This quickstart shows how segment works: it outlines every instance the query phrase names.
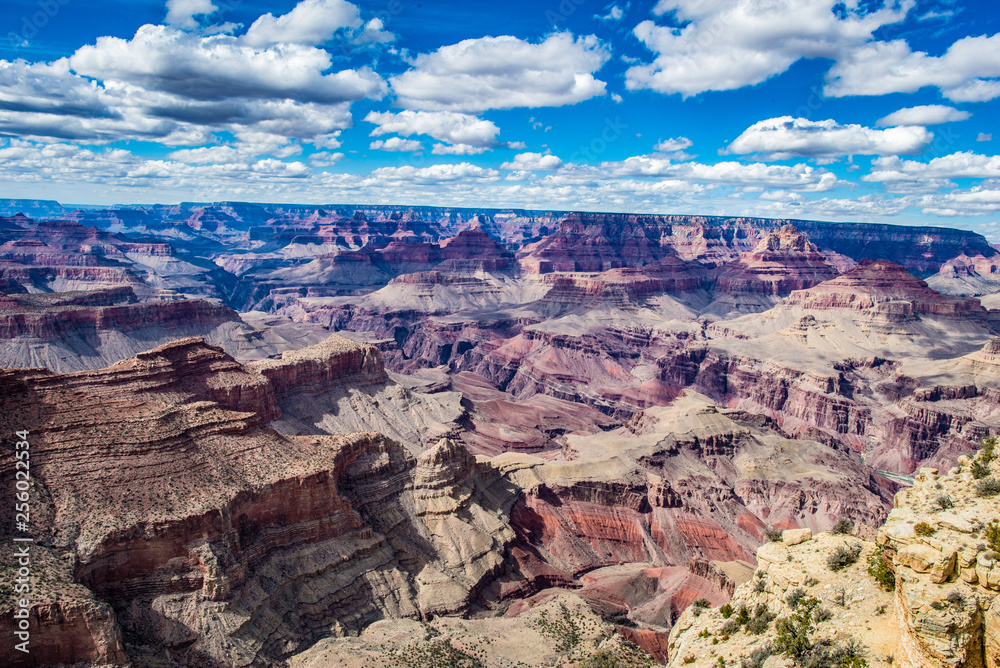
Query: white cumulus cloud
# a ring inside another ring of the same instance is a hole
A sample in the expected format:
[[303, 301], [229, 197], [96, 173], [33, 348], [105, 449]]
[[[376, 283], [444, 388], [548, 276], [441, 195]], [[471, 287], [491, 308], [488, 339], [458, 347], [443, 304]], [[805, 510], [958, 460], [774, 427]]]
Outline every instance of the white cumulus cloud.
[[932, 56], [920, 51], [914, 52], [905, 40], [872, 43], [843, 56], [828, 72], [825, 93], [830, 96], [881, 95], [900, 92], [909, 93], [928, 86], [939, 88], [944, 96], [956, 102], [980, 102], [1000, 97], [1000, 33], [992, 36], [966, 37], [957, 41], [941, 56]]
[[391, 137], [385, 140], [377, 140], [370, 143], [369, 148], [373, 150], [379, 150], [395, 152], [414, 152], [422, 149], [422, 143], [416, 140], [402, 139], [398, 137]]
[[563, 161], [555, 155], [532, 152], [525, 152], [515, 156], [513, 160], [502, 165], [500, 169], [523, 171], [549, 171], [557, 169], [563, 165]]
[[690, 147], [694, 144], [691, 140], [685, 137], [677, 137], [659, 141], [653, 148], [654, 151], [661, 152], [670, 152], [681, 151]]
[[575, 37], [569, 33], [554, 33], [536, 45], [509, 35], [464, 40], [456, 44], [444, 46], [431, 53], [418, 55], [413, 60], [411, 69], [390, 79], [391, 86], [403, 106], [412, 109], [460, 111], [478, 113], [486, 110], [570, 105], [604, 94], [606, 84], [593, 76], [611, 56], [595, 36]]
[[725, 152], [731, 154], [759, 154], [767, 159], [782, 160], [794, 157], [807, 157], [823, 159], [833, 159], [848, 155], [910, 155], [919, 153], [933, 138], [933, 134], [924, 127], [914, 126], [893, 127], [883, 130], [876, 130], [855, 124], [841, 125], [831, 119], [820, 121], [786, 116], [759, 121], [747, 129], [728, 146]]
[[363, 119], [378, 126], [369, 135], [376, 136], [393, 133], [403, 136], [409, 136], [423, 134], [444, 142], [483, 147], [492, 147], [498, 144], [497, 139], [500, 129], [492, 122], [472, 115], [447, 111], [430, 112], [406, 110], [398, 113], [386, 112], [371, 112]]
[[[241, 40], [246, 44], [259, 47], [280, 44], [320, 45], [332, 39], [339, 30], [353, 31], [363, 27], [358, 6], [344, 0], [302, 0], [289, 13], [276, 17], [270, 13], [260, 16], [250, 27]], [[381, 21], [375, 28], [375, 34], [381, 33]]]
[[925, 126], [965, 120], [971, 117], [971, 113], [944, 105], [923, 105], [901, 109], [878, 120], [875, 124], [880, 127], [908, 125], [914, 125]]
[[862, 9], [858, 0], [711, 0], [660, 0], [653, 10], [656, 15], [669, 15], [672, 25], [659, 25], [651, 20], [642, 21], [634, 30], [634, 35], [656, 56], [652, 62], [633, 66], [626, 72], [626, 83], [629, 89], [650, 89], [666, 94], [679, 93], [686, 97], [707, 91], [732, 90], [759, 83], [786, 70], [801, 58], [839, 58], [846, 52], [864, 45], [878, 28], [901, 20], [914, 5], [914, 0], [906, 0], [869, 12]]
[[166, 6], [167, 10], [166, 23], [186, 29], [194, 29], [198, 27], [198, 23], [195, 17], [211, 15], [218, 9], [211, 0], [167, 0]]

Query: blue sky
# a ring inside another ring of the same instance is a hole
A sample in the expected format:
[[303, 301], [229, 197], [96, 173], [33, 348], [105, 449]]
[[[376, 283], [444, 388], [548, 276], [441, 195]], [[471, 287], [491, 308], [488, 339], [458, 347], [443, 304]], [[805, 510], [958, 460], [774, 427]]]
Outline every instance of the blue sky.
[[0, 23], [0, 195], [97, 204], [223, 200], [323, 203], [339, 202], [485, 206], [761, 216], [946, 225], [971, 228], [1000, 241], [1000, 19], [992, 1], [901, 0], [897, 3], [821, 0], [670, 0], [602, 3], [589, 0], [544, 0], [469, 8], [468, 3], [400, 0], [378, 2], [194, 0], [95, 2], [87, 0], [6, 0]]

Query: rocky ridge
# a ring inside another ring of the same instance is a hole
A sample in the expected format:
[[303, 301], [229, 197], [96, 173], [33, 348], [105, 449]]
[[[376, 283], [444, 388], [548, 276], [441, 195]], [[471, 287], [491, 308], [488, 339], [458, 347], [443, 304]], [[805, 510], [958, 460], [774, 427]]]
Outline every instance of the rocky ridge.
[[[856, 536], [825, 533], [815, 536], [808, 530], [787, 530], [778, 541], [765, 543], [757, 552], [757, 570], [749, 581], [737, 588], [732, 600], [724, 609], [694, 606], [685, 611], [670, 634], [670, 666], [714, 666], [739, 661], [745, 666], [840, 665], [835, 659], [815, 665], [819, 653], [859, 656], [869, 666], [903, 665], [930, 668], [994, 668], [1000, 664], [1000, 579], [996, 565], [1000, 547], [1000, 518], [995, 497], [1000, 467], [993, 452], [995, 442], [991, 439], [975, 458], [963, 457], [947, 475], [930, 468], [921, 469], [913, 487], [897, 492], [893, 510], [873, 541]], [[808, 639], [808, 644], [796, 645], [793, 638]]]

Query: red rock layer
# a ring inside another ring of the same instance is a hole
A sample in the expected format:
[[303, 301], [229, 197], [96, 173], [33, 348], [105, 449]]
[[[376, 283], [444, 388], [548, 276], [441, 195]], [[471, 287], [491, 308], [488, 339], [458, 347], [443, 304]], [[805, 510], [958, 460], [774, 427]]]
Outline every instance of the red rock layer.
[[878, 309], [902, 315], [907, 313], [959, 317], [985, 317], [985, 311], [977, 299], [954, 297], [943, 295], [929, 288], [926, 282], [910, 274], [904, 267], [889, 261], [862, 261], [857, 267], [837, 278], [806, 290], [795, 291], [787, 299], [789, 303], [812, 309], [848, 308], [857, 310]]
[[725, 266], [717, 282], [717, 289], [726, 293], [746, 293], [770, 295], [786, 295], [795, 290], [805, 289], [836, 277], [839, 273], [822, 252], [793, 226], [789, 225], [767, 235], [752, 252], [744, 254], [734, 263]]
[[211, 327], [240, 320], [233, 310], [202, 300], [182, 300], [135, 303], [135, 296], [130, 287], [94, 292], [92, 297], [62, 300], [47, 303], [39, 298], [7, 298], [0, 305], [0, 338], [12, 338], [24, 336], [43, 339], [78, 334], [86, 335], [109, 331], [127, 332], [148, 327], [174, 328], [179, 324]]

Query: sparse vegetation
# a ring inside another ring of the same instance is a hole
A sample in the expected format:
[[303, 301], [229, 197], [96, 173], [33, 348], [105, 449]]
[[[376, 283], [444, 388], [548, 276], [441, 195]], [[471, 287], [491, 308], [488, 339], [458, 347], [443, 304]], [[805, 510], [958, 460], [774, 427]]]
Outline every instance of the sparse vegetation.
[[750, 655], [742, 660], [739, 668], [762, 668], [767, 659], [774, 654], [774, 649], [770, 643], [768, 643], [753, 650]]
[[428, 642], [412, 645], [390, 654], [390, 665], [405, 668], [481, 668], [485, 665], [480, 659], [464, 651], [453, 646], [450, 640], [436, 640]]
[[914, 530], [917, 536], [930, 536], [935, 533], [935, 529], [931, 525], [926, 522], [919, 522], [914, 526]]
[[578, 668], [650, 668], [655, 665], [653, 659], [638, 647], [627, 641], [622, 640], [616, 647], [605, 647], [598, 650], [587, 658], [577, 664]]
[[546, 611], [541, 612], [538, 619], [532, 625], [539, 633], [556, 641], [556, 652], [568, 653], [575, 649], [582, 639], [583, 635], [582, 615], [572, 613], [564, 603], [560, 603], [558, 617], [554, 620], [549, 618]]
[[975, 459], [970, 466], [970, 471], [974, 479], [982, 479], [987, 477], [990, 475], [991, 471], [989, 464], [978, 459]]
[[946, 494], [942, 494], [935, 497], [933, 502], [935, 507], [939, 510], [946, 510], [952, 508], [954, 504], [950, 496]]
[[768, 542], [777, 542], [782, 540], [782, 535], [783, 531], [779, 529], [772, 528], [765, 530], [765, 537]]
[[976, 492], [978, 496], [987, 498], [995, 496], [1000, 493], [1000, 481], [993, 477], [989, 477], [979, 481], [976, 485]]
[[725, 619], [729, 619], [733, 613], [733, 609], [731, 603], [725, 603], [720, 609], [721, 616]]
[[798, 605], [807, 595], [804, 589], [800, 588], [794, 588], [786, 597], [786, 602], [792, 610], [796, 609]]
[[702, 611], [710, 607], [710, 603], [707, 599], [703, 598], [698, 598], [691, 603], [692, 612], [696, 617], [701, 615]]
[[987, 542], [988, 547], [995, 552], [1000, 552], [1000, 522], [993, 520], [983, 529], [983, 537]]
[[777, 651], [789, 658], [798, 666], [805, 668], [863, 668], [868, 665], [865, 656], [865, 649], [856, 641], [852, 640], [844, 644], [834, 644], [827, 641], [813, 642], [809, 635], [815, 630], [816, 623], [826, 620], [823, 609], [819, 607], [819, 600], [811, 596], [807, 596], [800, 599], [793, 613], [788, 617], [778, 620], [776, 627], [777, 632], [774, 647]]
[[878, 546], [874, 552], [868, 557], [868, 572], [883, 589], [887, 591], [893, 591], [895, 588], [895, 574], [889, 566], [885, 558], [882, 546]]
[[831, 571], [838, 572], [853, 564], [858, 560], [862, 549], [860, 545], [850, 546], [841, 546], [828, 556], [827, 561], [827, 566]]
[[854, 523], [849, 518], [841, 517], [831, 530], [833, 533], [840, 534], [850, 534], [854, 527]]

